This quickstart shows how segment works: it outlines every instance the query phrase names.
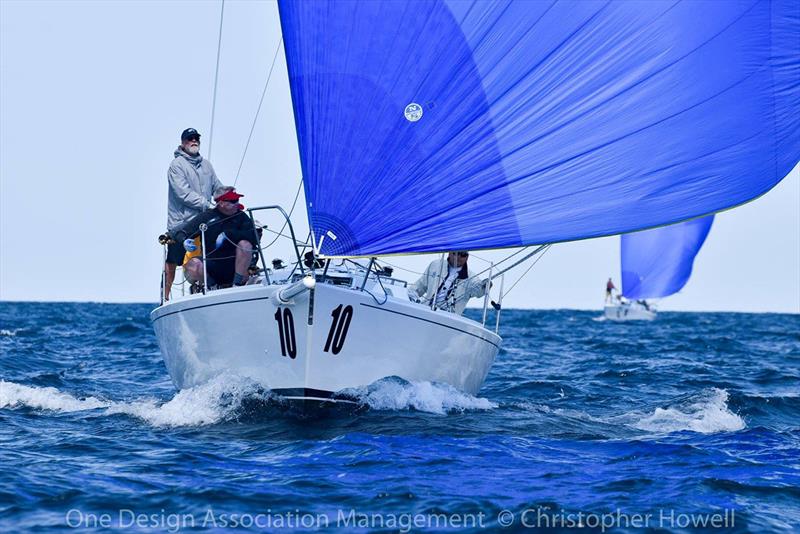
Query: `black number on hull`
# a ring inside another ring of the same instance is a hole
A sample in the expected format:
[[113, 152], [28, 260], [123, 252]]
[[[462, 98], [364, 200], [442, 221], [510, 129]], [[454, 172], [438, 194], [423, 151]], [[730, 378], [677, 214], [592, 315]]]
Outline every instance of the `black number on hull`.
[[287, 309], [278, 308], [274, 316], [278, 324], [278, 328], [281, 347], [282, 356], [288, 356], [295, 360], [297, 352], [293, 317], [291, 311]]
[[331, 352], [336, 355], [342, 350], [347, 334], [353, 314], [353, 308], [349, 305], [344, 307], [341, 304], [332, 311], [331, 315], [333, 319], [325, 345], [324, 352]]

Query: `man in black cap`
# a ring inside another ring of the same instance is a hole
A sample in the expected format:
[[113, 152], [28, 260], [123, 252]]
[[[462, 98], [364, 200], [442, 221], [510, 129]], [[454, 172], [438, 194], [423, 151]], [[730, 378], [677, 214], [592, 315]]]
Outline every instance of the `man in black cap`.
[[[195, 128], [188, 128], [181, 133], [181, 145], [174, 151], [174, 158], [168, 169], [168, 217], [167, 232], [171, 232], [190, 219], [208, 209], [214, 209], [216, 204], [212, 199], [213, 192], [222, 185], [216, 175], [211, 163], [200, 155], [200, 135]], [[168, 245], [165, 273], [165, 285], [164, 292], [165, 300], [169, 299], [170, 292], [177, 266], [183, 263], [185, 252], [183, 244], [179, 241]]]

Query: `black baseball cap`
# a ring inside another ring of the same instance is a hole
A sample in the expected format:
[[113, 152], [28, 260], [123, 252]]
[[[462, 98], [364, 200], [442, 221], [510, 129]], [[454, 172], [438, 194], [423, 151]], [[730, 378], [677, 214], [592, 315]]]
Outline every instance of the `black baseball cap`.
[[182, 132], [181, 137], [181, 141], [184, 142], [195, 137], [200, 138], [200, 135], [195, 128], [187, 128]]

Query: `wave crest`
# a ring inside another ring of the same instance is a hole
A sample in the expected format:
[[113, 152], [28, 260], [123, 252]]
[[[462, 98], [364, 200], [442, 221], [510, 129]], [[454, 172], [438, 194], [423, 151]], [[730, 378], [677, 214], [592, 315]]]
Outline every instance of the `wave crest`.
[[107, 414], [126, 414], [140, 419], [157, 427], [204, 426], [236, 419], [239, 409], [245, 400], [256, 398], [267, 400], [271, 398], [269, 391], [252, 381], [240, 377], [218, 376], [207, 382], [197, 386], [179, 391], [168, 402], [159, 403], [156, 399], [126, 403], [115, 403], [107, 409]]
[[728, 404], [729, 395], [727, 391], [718, 388], [714, 388], [696, 401], [665, 408], [656, 408], [653, 413], [642, 418], [632, 425], [637, 429], [659, 433], [667, 433], [683, 431], [690, 431], [707, 434], [721, 432], [732, 432], [742, 430], [747, 426], [741, 417], [730, 410]]
[[345, 390], [341, 393], [357, 398], [359, 402], [371, 409], [380, 410], [411, 410], [439, 414], [472, 410], [490, 410], [498, 406], [487, 399], [473, 396], [460, 391], [449, 385], [429, 382], [409, 382], [397, 377], [391, 377], [377, 381], [369, 386]]
[[79, 398], [52, 387], [38, 387], [0, 381], [0, 408], [18, 408], [22, 407], [66, 413], [104, 409], [103, 415], [115, 415], [122, 414], [138, 418], [154, 426], [160, 427], [203, 426], [237, 418], [238, 410], [246, 399], [258, 398], [265, 400], [271, 399], [270, 393], [256, 383], [239, 377], [219, 376], [204, 384], [177, 392], [170, 401], [162, 402], [154, 398], [127, 402], [104, 401], [93, 397]]
[[0, 408], [13, 408], [25, 406], [36, 409], [64, 412], [71, 412], [96, 409], [109, 406], [109, 404], [94, 397], [77, 398], [52, 387], [40, 387], [28, 386], [0, 380]]
[[[237, 376], [220, 375], [203, 384], [179, 391], [168, 401], [150, 398], [127, 401], [108, 401], [89, 396], [80, 398], [51, 387], [38, 387], [0, 381], [0, 408], [29, 408], [63, 413], [100, 410], [102, 415], [125, 415], [139, 419], [155, 427], [207, 426], [248, 416], [248, 409], [256, 404], [259, 411], [272, 404], [281, 404], [282, 400], [257, 382]], [[354, 399], [364, 407], [375, 410], [414, 410], [427, 413], [440, 414], [473, 410], [488, 410], [498, 407], [494, 402], [464, 393], [448, 385], [428, 382], [410, 382], [394, 377], [377, 381], [369, 386], [342, 391], [345, 396]]]

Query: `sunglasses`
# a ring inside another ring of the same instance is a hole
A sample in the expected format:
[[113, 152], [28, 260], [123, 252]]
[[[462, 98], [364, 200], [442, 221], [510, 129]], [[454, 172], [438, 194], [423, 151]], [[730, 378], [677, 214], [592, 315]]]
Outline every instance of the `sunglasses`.
[[199, 136], [194, 136], [187, 138], [186, 141], [195, 141], [199, 143], [200, 141], [200, 140]]

